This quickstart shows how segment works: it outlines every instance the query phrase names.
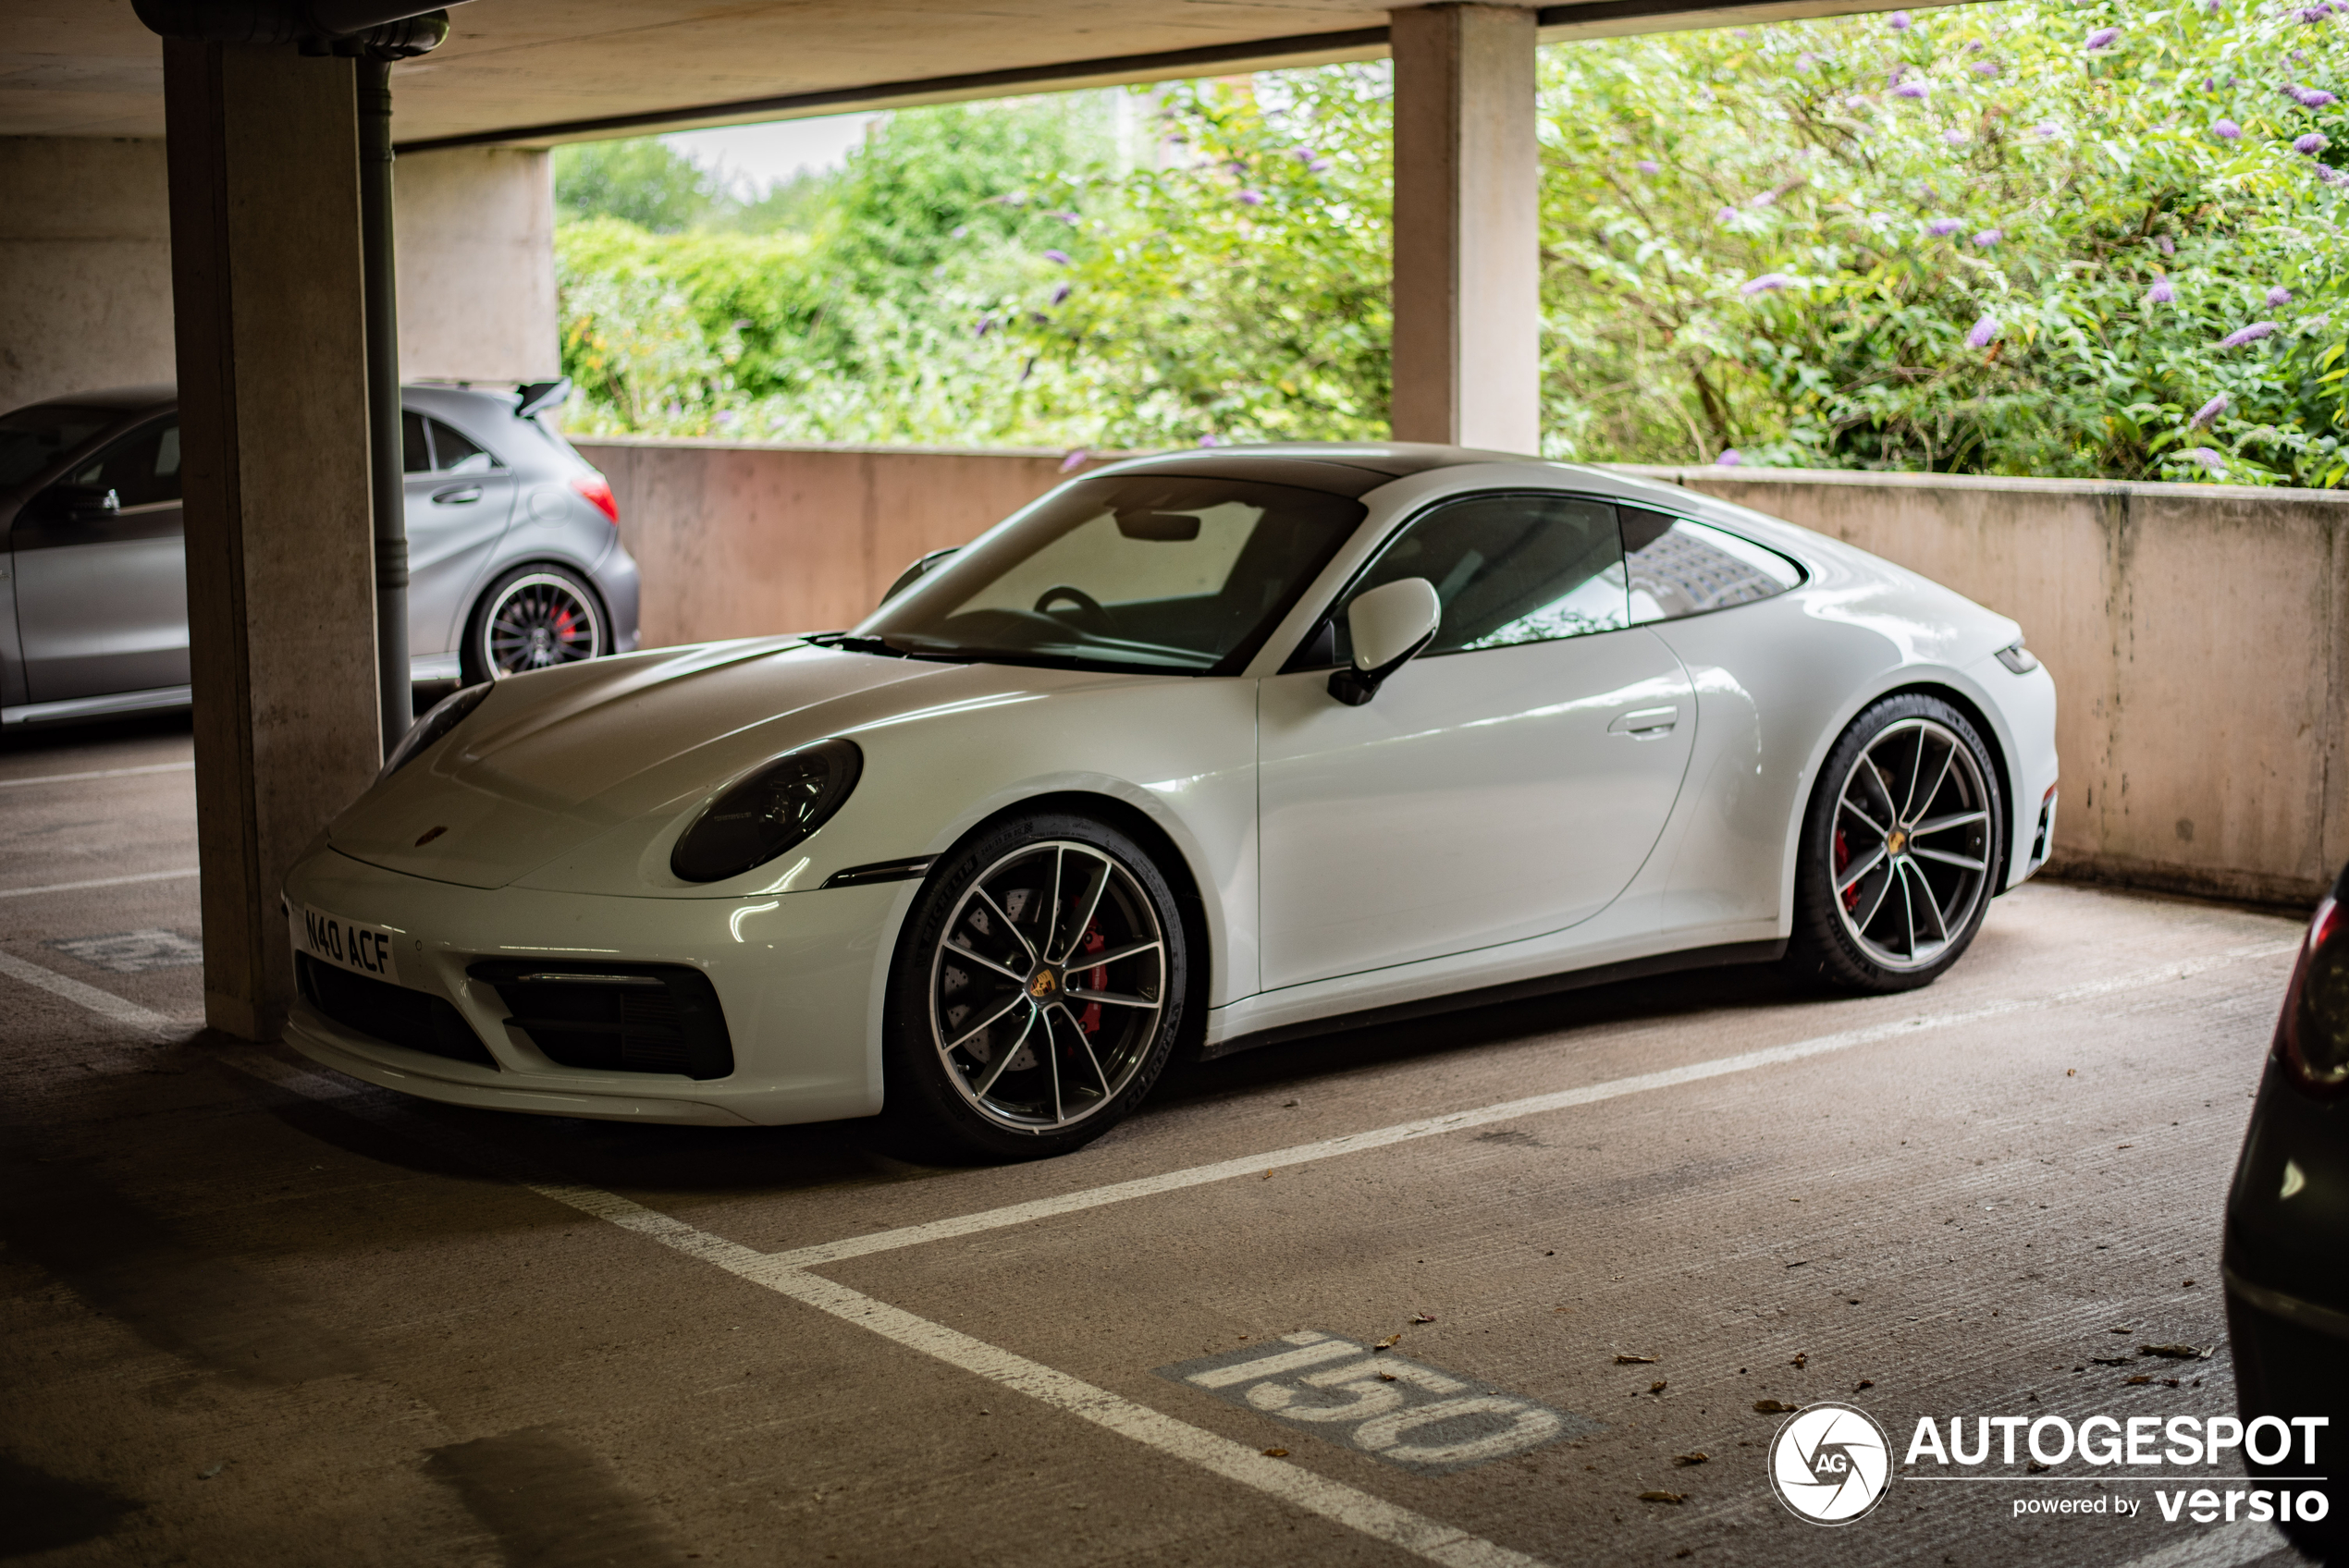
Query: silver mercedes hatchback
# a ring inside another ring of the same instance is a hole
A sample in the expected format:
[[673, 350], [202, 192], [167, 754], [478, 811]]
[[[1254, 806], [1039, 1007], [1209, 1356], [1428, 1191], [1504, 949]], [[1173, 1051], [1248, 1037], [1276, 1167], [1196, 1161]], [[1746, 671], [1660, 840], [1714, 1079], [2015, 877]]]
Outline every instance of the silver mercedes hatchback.
[[[14, 594], [0, 594], [0, 725], [68, 721], [178, 707], [191, 700], [177, 398], [170, 386], [143, 386], [70, 397], [0, 414], [0, 522]], [[416, 384], [402, 389], [412, 672], [416, 682], [470, 682], [637, 648], [638, 567], [618, 539], [618, 510], [606, 480], [566, 442], [547, 417], [569, 386], [559, 381], [498, 391]]]

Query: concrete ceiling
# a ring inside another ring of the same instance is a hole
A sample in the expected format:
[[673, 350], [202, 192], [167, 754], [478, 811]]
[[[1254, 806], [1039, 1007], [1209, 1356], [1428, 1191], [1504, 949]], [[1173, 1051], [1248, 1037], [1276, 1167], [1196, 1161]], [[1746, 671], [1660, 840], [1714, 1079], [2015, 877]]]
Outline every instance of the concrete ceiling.
[[[1384, 55], [1387, 10], [1351, 0], [992, 0], [981, 6], [934, 0], [477, 0], [452, 8], [453, 36], [434, 55], [394, 70], [399, 135], [403, 147], [490, 141], [528, 144], [1064, 88], [1227, 73]], [[0, 0], [0, 135], [154, 137], [163, 133], [160, 43], [134, 17], [129, 0]], [[1667, 0], [1584, 0], [1541, 10], [1543, 41], [1890, 8], [1877, 0], [1777, 0], [1757, 6]]]

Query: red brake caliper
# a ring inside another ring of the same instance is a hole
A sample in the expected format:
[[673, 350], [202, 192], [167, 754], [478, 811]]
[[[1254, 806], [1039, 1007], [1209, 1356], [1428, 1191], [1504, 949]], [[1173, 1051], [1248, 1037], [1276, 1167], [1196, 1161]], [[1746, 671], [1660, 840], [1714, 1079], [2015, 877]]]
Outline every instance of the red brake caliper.
[[[1850, 863], [1851, 857], [1843, 830], [1839, 827], [1835, 832], [1833, 859], [1836, 876], [1839, 877]], [[1858, 883], [1854, 883], [1843, 891], [1842, 897], [1847, 912], [1855, 912], [1860, 896]]]
[[[1101, 1020], [1101, 1003], [1089, 1001], [1078, 1020], [1079, 1025], [1088, 1035], [1099, 1032]], [[1089, 925], [1080, 950], [1088, 953], [1099, 952], [1106, 947], [1105, 939], [1095, 925]], [[1087, 986], [1089, 990], [1103, 991], [1107, 986], [1107, 966], [1097, 966], [1088, 972]]]

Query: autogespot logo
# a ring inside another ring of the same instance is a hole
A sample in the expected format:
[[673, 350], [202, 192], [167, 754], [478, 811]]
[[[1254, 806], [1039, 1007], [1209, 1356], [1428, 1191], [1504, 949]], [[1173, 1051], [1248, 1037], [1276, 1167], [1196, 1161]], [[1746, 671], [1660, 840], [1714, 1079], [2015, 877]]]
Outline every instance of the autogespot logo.
[[1850, 1405], [1826, 1401], [1803, 1407], [1781, 1425], [1767, 1455], [1773, 1488], [1792, 1513], [1813, 1523], [1830, 1526], [1849, 1524], [1869, 1513], [1882, 1499], [1890, 1478], [1889, 1440], [1882, 1427], [1868, 1414]]

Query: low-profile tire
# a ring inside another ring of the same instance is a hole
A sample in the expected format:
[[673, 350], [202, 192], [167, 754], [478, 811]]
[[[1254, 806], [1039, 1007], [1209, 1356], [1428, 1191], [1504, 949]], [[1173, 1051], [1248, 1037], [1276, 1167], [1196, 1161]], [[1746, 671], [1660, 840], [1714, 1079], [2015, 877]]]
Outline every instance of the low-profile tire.
[[1976, 935], [1998, 884], [2008, 836], [1991, 754], [1973, 725], [1953, 704], [1923, 693], [1904, 693], [1880, 700], [1857, 717], [1830, 750], [1814, 786], [1799, 841], [1792, 931], [1786, 963], [1796, 979], [1873, 995], [1926, 986], [1955, 962]]
[[1183, 1026], [1189, 978], [1187, 932], [1175, 895], [1150, 855], [1117, 828], [1083, 815], [1044, 811], [1006, 819], [979, 830], [935, 865], [906, 921], [893, 962], [884, 1028], [885, 1122], [909, 1152], [927, 1158], [1006, 1160], [1054, 1156], [1083, 1146], [1129, 1115], [1156, 1084]]
[[541, 562], [504, 573], [479, 597], [467, 619], [461, 653], [461, 680], [467, 685], [605, 655], [614, 649], [610, 620], [599, 596], [580, 573], [567, 567]]

